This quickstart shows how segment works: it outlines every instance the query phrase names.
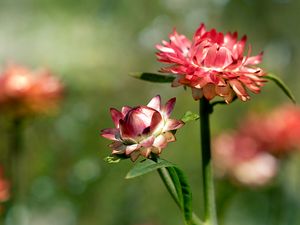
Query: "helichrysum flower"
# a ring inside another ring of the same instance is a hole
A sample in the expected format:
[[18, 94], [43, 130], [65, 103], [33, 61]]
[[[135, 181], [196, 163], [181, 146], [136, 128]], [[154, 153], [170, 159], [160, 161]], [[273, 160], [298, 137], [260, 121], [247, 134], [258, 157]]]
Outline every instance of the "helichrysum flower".
[[278, 171], [279, 161], [292, 153], [300, 150], [300, 108], [296, 106], [288, 105], [274, 110], [265, 115], [252, 115], [245, 118], [235, 132], [223, 134], [217, 137], [213, 143], [213, 158], [217, 173], [231, 177], [240, 183], [254, 186], [263, 185], [272, 180]]
[[31, 71], [26, 68], [19, 66], [13, 65], [8, 67], [5, 71], [0, 74], [0, 111], [7, 111], [15, 115], [20, 116], [26, 116], [28, 115], [46, 112], [50, 109], [56, 106], [58, 100], [62, 97], [63, 87], [62, 83], [56, 78], [48, 71], [44, 70], [36, 71]]
[[239, 133], [227, 133], [217, 137], [213, 143], [213, 160], [217, 175], [222, 176], [227, 176], [231, 178], [235, 181], [241, 184], [248, 186], [261, 186], [265, 185], [271, 181], [276, 176], [278, 169], [278, 161], [275, 156], [272, 155], [267, 151], [261, 147], [257, 140]]
[[262, 53], [255, 56], [250, 56], [251, 52], [250, 45], [247, 53], [244, 53], [247, 37], [243, 36], [239, 41], [237, 32], [224, 34], [213, 29], [208, 32], [203, 23], [196, 31], [192, 40], [187, 39], [184, 35], [180, 34], [175, 30], [169, 36], [170, 42], [162, 41], [162, 45], [156, 45], [158, 50], [157, 55], [158, 61], [171, 65], [161, 68], [161, 72], [177, 74], [172, 84], [173, 88], [182, 85], [191, 87], [194, 99], [198, 100], [203, 97], [210, 100], [217, 96], [221, 96], [229, 104], [235, 96], [244, 101], [250, 99], [247, 89], [254, 93], [259, 93], [261, 87], [265, 81], [263, 78], [264, 74], [263, 70], [257, 66], [262, 60]]
[[113, 108], [110, 109], [111, 116], [115, 126], [115, 128], [108, 128], [101, 131], [102, 136], [113, 141], [109, 146], [112, 150], [112, 154], [119, 154], [128, 156], [134, 161], [141, 155], [147, 158], [152, 153], [159, 155], [169, 142], [175, 142], [175, 137], [172, 131], [176, 130], [185, 124], [180, 120], [172, 119], [169, 118], [175, 104], [176, 99], [174, 98], [170, 99], [163, 107], [161, 104], [161, 99], [159, 95], [151, 99], [147, 106], [141, 106], [133, 107], [124, 106], [121, 111]]

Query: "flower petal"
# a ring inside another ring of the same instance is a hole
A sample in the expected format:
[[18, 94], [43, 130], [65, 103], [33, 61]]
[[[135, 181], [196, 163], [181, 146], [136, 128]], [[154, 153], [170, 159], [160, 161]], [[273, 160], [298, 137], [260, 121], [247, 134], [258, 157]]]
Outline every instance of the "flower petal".
[[119, 127], [119, 120], [122, 119], [123, 119], [123, 114], [121, 112], [114, 108], [111, 108], [110, 111], [112, 119], [114, 123], [117, 128]]
[[120, 136], [120, 132], [119, 129], [113, 128], [108, 128], [101, 130], [101, 131], [100, 135], [105, 138], [112, 140], [118, 140]]
[[140, 146], [139, 144], [134, 144], [132, 145], [127, 145], [125, 149], [125, 151], [126, 155], [130, 155], [131, 153], [141, 147]]
[[232, 88], [237, 95], [239, 99], [243, 100], [241, 101], [245, 101], [251, 98], [249, 97], [251, 96], [249, 96], [241, 82], [237, 81], [239, 80], [233, 79], [235, 80], [230, 80], [229, 82]]
[[203, 93], [201, 89], [195, 88], [191, 88], [192, 90], [192, 95], [194, 99], [194, 100], [198, 100], [203, 97]]
[[154, 142], [153, 145], [153, 146], [157, 148], [162, 149], [166, 147], [168, 142], [167, 141], [166, 137], [165, 137], [163, 133], [162, 135], [160, 135], [156, 137]]
[[207, 85], [203, 87], [203, 94], [205, 98], [209, 100], [213, 99], [216, 95], [215, 86], [214, 84], [207, 84]]
[[152, 146], [155, 139], [155, 137], [153, 136], [149, 136], [149, 137], [140, 142], [140, 145], [143, 147], [147, 147], [145, 148], [150, 147]]
[[176, 98], [174, 98], [176, 97], [172, 98], [169, 100], [168, 101], [164, 107], [164, 108], [163, 110], [167, 118], [169, 117], [174, 108], [176, 102]]
[[156, 110], [159, 111], [161, 110], [161, 99], [160, 95], [158, 95], [156, 96], [150, 100], [150, 101], [147, 105], [147, 106]]
[[161, 113], [160, 113], [156, 111], [152, 116], [150, 127], [150, 131], [151, 133], [155, 131], [155, 130], [161, 126], [163, 126], [163, 119]]
[[184, 122], [180, 120], [172, 119], [168, 119], [164, 128], [164, 132], [167, 131], [176, 130], [183, 126], [184, 124]]

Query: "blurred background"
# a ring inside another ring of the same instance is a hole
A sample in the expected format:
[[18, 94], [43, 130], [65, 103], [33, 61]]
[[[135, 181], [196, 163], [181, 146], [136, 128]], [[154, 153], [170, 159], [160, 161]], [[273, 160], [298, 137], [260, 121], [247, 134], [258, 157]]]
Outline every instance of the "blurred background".
[[[49, 117], [43, 116], [27, 121], [25, 132], [25, 153], [23, 159], [23, 178], [26, 191], [26, 204], [15, 209], [22, 220], [22, 225], [182, 225], [183, 220], [176, 206], [168, 194], [158, 176], [154, 173], [132, 180], [124, 180], [126, 174], [133, 164], [128, 160], [115, 165], [106, 164], [102, 159], [111, 153], [107, 146], [110, 142], [99, 136], [100, 130], [112, 126], [109, 111], [110, 107], [120, 108], [124, 105], [135, 105], [146, 104], [155, 94], [160, 94], [165, 102], [172, 97], [177, 96], [177, 105], [172, 116], [179, 118], [188, 110], [198, 112], [198, 103], [192, 99], [190, 90], [185, 91], [181, 88], [170, 88], [168, 84], [156, 84], [140, 81], [129, 77], [128, 73], [135, 71], [157, 72], [161, 65], [156, 60], [154, 46], [163, 39], [167, 40], [169, 34], [175, 26], [179, 32], [191, 38], [195, 30], [202, 21], [209, 28], [215, 28], [221, 32], [238, 31], [240, 36], [247, 33], [248, 43], [252, 43], [252, 54], [257, 54], [263, 49], [265, 53], [262, 67], [277, 74], [285, 81], [298, 99], [300, 95], [299, 82], [300, 39], [299, 20], [300, 0], [162, 0], [158, 1], [124, 0], [0, 0], [0, 64], [3, 70], [7, 62], [13, 62], [33, 68], [47, 67], [60, 77], [65, 84], [67, 91], [58, 113]], [[296, 153], [284, 163], [279, 172], [280, 184], [274, 189], [271, 184], [257, 188], [241, 186], [226, 180], [217, 180], [216, 187], [220, 225], [271, 225], [275, 224], [300, 225], [300, 199], [298, 191], [300, 187], [300, 155]], [[185, 171], [193, 190], [193, 204], [196, 212], [201, 215], [202, 209], [202, 196], [200, 170], [199, 126], [197, 122], [188, 124], [177, 133], [177, 142], [172, 144], [164, 152], [162, 157], [176, 164]], [[243, 118], [251, 111], [266, 112], [288, 101], [286, 97], [274, 84], [269, 82], [260, 95], [252, 95], [252, 100], [246, 103], [236, 102], [229, 105], [217, 107], [211, 119], [213, 136], [217, 135], [229, 129], [234, 129]], [[8, 120], [1, 116], [0, 133], [0, 151], [7, 151], [10, 124]], [[17, 225], [9, 219], [9, 214], [5, 224]]]

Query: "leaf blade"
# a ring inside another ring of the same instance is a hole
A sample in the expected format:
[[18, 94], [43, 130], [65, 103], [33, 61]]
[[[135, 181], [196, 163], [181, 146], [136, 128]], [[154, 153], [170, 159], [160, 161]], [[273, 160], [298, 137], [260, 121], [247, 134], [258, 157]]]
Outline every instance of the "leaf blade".
[[263, 77], [274, 82], [287, 96], [293, 103], [296, 103], [296, 100], [294, 96], [287, 86], [280, 78], [275, 75], [271, 73], [268, 74]]
[[156, 170], [160, 168], [169, 167], [175, 166], [173, 164], [167, 161], [163, 160], [163, 161], [159, 159], [158, 162], [155, 162], [151, 160], [147, 159], [146, 160], [142, 162], [138, 162], [127, 174], [125, 177], [127, 179], [131, 179], [148, 173]]
[[132, 72], [134, 73], [130, 73], [129, 75], [137, 79], [138, 79], [151, 82], [160, 83], [172, 83], [175, 78], [175, 76], [173, 75], [166, 75], [153, 73], [143, 72]]
[[187, 111], [181, 119], [184, 123], [191, 121], [194, 121], [199, 119], [199, 115], [190, 111]]

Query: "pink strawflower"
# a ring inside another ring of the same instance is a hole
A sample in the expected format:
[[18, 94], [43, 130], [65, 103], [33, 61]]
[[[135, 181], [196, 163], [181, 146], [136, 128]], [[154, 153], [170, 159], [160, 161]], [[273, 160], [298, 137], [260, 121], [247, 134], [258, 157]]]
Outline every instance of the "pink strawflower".
[[159, 155], [169, 142], [175, 142], [175, 137], [172, 131], [176, 130], [185, 124], [180, 120], [172, 119], [169, 118], [175, 104], [176, 98], [170, 99], [163, 107], [161, 104], [161, 99], [159, 95], [151, 99], [147, 106], [141, 106], [133, 107], [124, 106], [121, 111], [113, 108], [110, 109], [111, 116], [116, 128], [108, 128], [101, 131], [102, 136], [113, 141], [109, 146], [112, 150], [112, 154], [119, 154], [129, 156], [133, 162], [141, 155], [148, 158], [151, 152], [152, 153]]
[[234, 181], [247, 186], [262, 186], [268, 184], [276, 176], [278, 169], [278, 161], [275, 156], [271, 155], [271, 154], [260, 147], [259, 143], [253, 138], [236, 133], [228, 134], [229, 133], [218, 136], [213, 143], [213, 161], [215, 166], [216, 172], [219, 176], [227, 176], [234, 180]]
[[58, 101], [62, 96], [63, 86], [59, 80], [53, 76], [50, 72], [45, 70], [35, 71], [31, 71], [21, 66], [11, 65], [7, 67], [5, 71], [0, 74], [0, 111], [7, 111], [12, 114], [19, 116], [26, 116], [34, 114], [47, 112], [50, 109], [56, 107]]
[[175, 29], [169, 36], [170, 42], [162, 41], [162, 45], [155, 46], [159, 51], [157, 54], [158, 61], [171, 65], [161, 69], [160, 71], [166, 73], [177, 74], [172, 84], [173, 88], [182, 85], [191, 87], [194, 99], [198, 100], [204, 96], [206, 99], [210, 100], [217, 96], [221, 96], [229, 104], [235, 96], [244, 101], [250, 99], [247, 89], [254, 93], [259, 93], [262, 86], [265, 81], [263, 78], [264, 74], [263, 70], [257, 66], [262, 60], [262, 53], [256, 56], [250, 56], [251, 50], [250, 45], [247, 53], [244, 53], [247, 37], [243, 36], [239, 41], [237, 32], [224, 34], [215, 30], [206, 31], [205, 25], [201, 24], [194, 34], [192, 41], [188, 40], [183, 34], [178, 34]]
[[263, 185], [271, 181], [273, 177], [277, 174], [279, 164], [278, 162], [288, 156], [292, 153], [300, 150], [300, 108], [293, 105], [286, 105], [272, 111], [265, 115], [261, 115], [253, 114], [245, 118], [235, 132], [223, 134], [216, 138], [213, 143], [213, 157], [217, 173], [228, 176], [232, 178], [240, 183], [254, 186]]

